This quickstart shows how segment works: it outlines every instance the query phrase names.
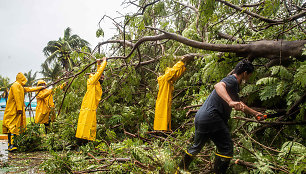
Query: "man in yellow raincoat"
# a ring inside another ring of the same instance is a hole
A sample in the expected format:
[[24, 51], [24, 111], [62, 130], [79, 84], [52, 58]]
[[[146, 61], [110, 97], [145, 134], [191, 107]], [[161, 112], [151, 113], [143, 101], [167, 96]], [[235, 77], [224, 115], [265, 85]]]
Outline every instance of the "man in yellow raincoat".
[[101, 66], [101, 60], [97, 60], [97, 71], [95, 74], [91, 74], [88, 79], [87, 82], [87, 90], [82, 102], [82, 103], [79, 116], [78, 121], [76, 136], [77, 138], [94, 141], [96, 137], [96, 110], [97, 108], [102, 95], [102, 91], [100, 82], [99, 81], [106, 66], [107, 62], [105, 56], [102, 60], [103, 62]]
[[[35, 123], [44, 124], [45, 126], [45, 131], [47, 134], [47, 131], [49, 127], [50, 122], [53, 122], [55, 118], [55, 116], [54, 114], [50, 114], [54, 106], [52, 91], [51, 89], [44, 89], [40, 91], [39, 91], [36, 97], [37, 101], [37, 104], [35, 118]], [[37, 85], [37, 86], [41, 86], [45, 87], [46, 86], [46, 82], [43, 80], [38, 80]]]
[[27, 80], [23, 73], [19, 72], [16, 77], [16, 80], [11, 87], [9, 92], [8, 99], [4, 114], [3, 121], [3, 133], [8, 134], [8, 149], [10, 152], [18, 149], [17, 148], [17, 147], [13, 145], [13, 139], [14, 135], [19, 135], [21, 130], [26, 128], [26, 119], [24, 103], [24, 93], [27, 92], [32, 92], [37, 91], [43, 88], [44, 87], [24, 87], [25, 83], [26, 85]]
[[158, 96], [156, 102], [155, 113], [154, 126], [154, 130], [166, 131], [170, 131], [171, 129], [171, 109], [172, 97], [172, 93], [174, 89], [173, 84], [177, 79], [179, 79], [182, 74], [185, 70], [185, 65], [187, 61], [191, 60], [192, 56], [185, 56], [179, 61], [171, 68], [167, 67], [165, 74], [159, 77], [158, 78], [159, 89]]

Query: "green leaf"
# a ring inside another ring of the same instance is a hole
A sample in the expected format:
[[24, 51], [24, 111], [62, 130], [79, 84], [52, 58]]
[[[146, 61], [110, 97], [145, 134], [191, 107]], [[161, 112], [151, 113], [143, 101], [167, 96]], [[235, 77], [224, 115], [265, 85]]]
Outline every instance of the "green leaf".
[[278, 79], [273, 77], [265, 77], [261, 79], [256, 82], [256, 85], [264, 85], [271, 84], [275, 83]]
[[210, 18], [213, 14], [215, 9], [215, 0], [205, 0], [200, 2], [201, 4], [199, 8], [200, 17], [199, 17], [201, 22], [203, 22], [202, 26], [203, 25], [204, 27], [204, 24], [208, 22]]
[[275, 86], [273, 85], [269, 86], [266, 86], [261, 90], [260, 95], [260, 99], [263, 101], [271, 98], [277, 95]]
[[257, 89], [256, 85], [252, 84], [245, 86], [241, 91], [242, 95], [247, 95], [257, 90]]
[[291, 79], [293, 76], [285, 67], [281, 66], [274, 66], [270, 68], [272, 77], [273, 75], [277, 75], [281, 77], [283, 79]]
[[281, 95], [280, 96], [285, 94], [285, 93], [287, 90], [287, 85], [288, 87], [287, 83], [286, 83], [282, 81], [281, 82], [277, 84], [276, 91], [277, 95]]
[[102, 37], [104, 37], [104, 32], [101, 28], [96, 31], [96, 36], [97, 38]]
[[301, 85], [302, 87], [306, 87], [306, 65], [305, 62], [303, 66], [302, 64], [297, 70], [297, 72], [294, 76], [294, 83]]
[[110, 140], [112, 140], [116, 138], [116, 133], [112, 130], [107, 129], [106, 132], [107, 138]]

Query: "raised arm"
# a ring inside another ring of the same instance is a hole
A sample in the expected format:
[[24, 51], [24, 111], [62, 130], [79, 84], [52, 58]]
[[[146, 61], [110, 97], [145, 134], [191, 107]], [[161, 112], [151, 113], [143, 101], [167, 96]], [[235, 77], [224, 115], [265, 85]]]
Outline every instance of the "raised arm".
[[44, 88], [43, 86], [40, 86], [36, 87], [24, 87], [24, 91], [27, 92], [33, 92], [38, 91]]
[[99, 59], [98, 62], [98, 67], [97, 71], [93, 76], [88, 79], [87, 83], [89, 84], [93, 84], [99, 80], [107, 64], [106, 59], [105, 57], [102, 59], [103, 61], [101, 65]]
[[182, 61], [178, 61], [172, 68], [168, 68], [165, 73], [166, 74], [164, 74], [168, 81], [169, 80], [174, 80], [174, 81], [178, 79], [186, 69], [185, 66], [185, 65]]

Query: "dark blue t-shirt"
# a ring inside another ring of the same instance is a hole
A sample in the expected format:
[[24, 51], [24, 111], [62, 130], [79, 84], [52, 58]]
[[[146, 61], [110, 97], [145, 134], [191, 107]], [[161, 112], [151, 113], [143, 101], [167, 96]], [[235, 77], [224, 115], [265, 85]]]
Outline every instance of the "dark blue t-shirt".
[[[226, 124], [227, 125], [228, 120], [230, 117], [231, 112], [232, 108], [218, 95], [215, 89], [212, 92], [201, 107], [196, 114], [195, 118], [195, 122], [197, 122], [197, 124], [209, 124], [213, 125], [217, 124], [218, 126], [217, 122], [222, 122]], [[224, 82], [226, 85], [226, 90], [233, 101], [240, 101], [239, 98], [238, 94], [239, 90], [239, 85], [237, 80], [235, 76], [233, 74], [222, 79], [221, 82]]]

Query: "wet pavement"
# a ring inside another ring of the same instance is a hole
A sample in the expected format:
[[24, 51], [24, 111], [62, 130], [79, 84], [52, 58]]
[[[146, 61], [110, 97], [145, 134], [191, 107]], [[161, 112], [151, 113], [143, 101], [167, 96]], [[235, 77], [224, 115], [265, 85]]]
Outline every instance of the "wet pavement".
[[6, 163], [8, 160], [8, 153], [7, 149], [8, 145], [8, 141], [6, 140], [0, 140], [0, 160], [2, 163]]
[[19, 173], [32, 174], [40, 174], [40, 173], [44, 174], [45, 172], [41, 171], [39, 167], [42, 162], [46, 159], [48, 158], [48, 152], [34, 152], [26, 153], [24, 152], [8, 153], [7, 148], [7, 140], [0, 140], [0, 174], [15, 174]]
[[0, 140], [0, 174], [3, 174], [8, 172], [8, 170], [6, 166], [7, 166], [8, 158], [8, 153], [7, 149], [8, 145], [8, 141], [6, 140]]

